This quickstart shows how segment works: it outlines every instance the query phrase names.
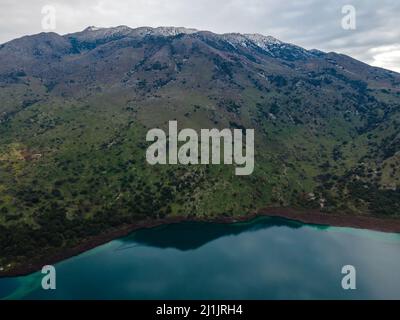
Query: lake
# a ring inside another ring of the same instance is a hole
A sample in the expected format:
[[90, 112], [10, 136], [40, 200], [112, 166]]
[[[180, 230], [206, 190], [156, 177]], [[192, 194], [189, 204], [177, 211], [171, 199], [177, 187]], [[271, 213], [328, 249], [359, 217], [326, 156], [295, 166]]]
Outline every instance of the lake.
[[[311, 225], [274, 217], [261, 217], [251, 221], [232, 224], [198, 223], [181, 223], [137, 231], [126, 237], [118, 239], [56, 264], [57, 290], [42, 290], [41, 285], [42, 274], [38, 272], [27, 276], [0, 279], [0, 298], [7, 299], [385, 299], [400, 299], [400, 234], [388, 233], [348, 228]], [[343, 265], [353, 265], [356, 269], [356, 290], [344, 290], [341, 285], [343, 276], [341, 272]]]

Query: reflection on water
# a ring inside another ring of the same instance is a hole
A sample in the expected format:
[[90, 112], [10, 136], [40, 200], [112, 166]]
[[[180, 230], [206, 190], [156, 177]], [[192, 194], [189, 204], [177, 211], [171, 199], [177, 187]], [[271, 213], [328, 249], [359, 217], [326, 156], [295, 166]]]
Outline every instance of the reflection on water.
[[[260, 217], [247, 222], [243, 222], [231, 224], [205, 223], [195, 223], [189, 222], [162, 226], [146, 230], [140, 230], [121, 240], [125, 242], [131, 242], [143, 245], [160, 248], [173, 248], [184, 251], [196, 249], [219, 238], [232, 235], [238, 235], [245, 232], [255, 232], [259, 230], [274, 227], [284, 226], [292, 228], [299, 228], [303, 225], [296, 221], [265, 217]], [[325, 226], [317, 226], [321, 228], [328, 228]]]
[[[40, 288], [41, 274], [37, 273], [24, 277], [0, 279], [0, 297], [11, 299], [176, 299], [327, 299], [335, 298], [347, 299], [400, 298], [400, 280], [397, 274], [400, 267], [400, 235], [363, 230], [302, 224], [298, 222], [277, 218], [260, 217], [249, 222], [230, 224], [184, 223], [137, 231], [127, 237], [119, 239], [57, 264], [57, 290], [45, 291]], [[341, 267], [347, 264], [355, 265], [357, 272], [357, 290], [346, 291], [341, 288]]]

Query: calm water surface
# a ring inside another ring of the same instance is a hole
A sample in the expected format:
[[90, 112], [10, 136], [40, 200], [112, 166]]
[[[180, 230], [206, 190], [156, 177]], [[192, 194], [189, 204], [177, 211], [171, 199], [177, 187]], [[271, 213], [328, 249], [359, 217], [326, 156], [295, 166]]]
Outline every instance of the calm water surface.
[[[333, 299], [400, 299], [400, 234], [385, 233], [366, 230], [308, 225], [278, 218], [261, 217], [247, 223], [225, 224], [183, 223], [134, 232], [130, 236], [112, 241], [89, 251], [56, 264], [57, 276], [57, 290], [44, 291], [41, 287], [42, 274], [36, 273], [22, 277], [0, 279], [0, 298], [7, 299]], [[355, 266], [357, 273], [357, 290], [343, 290], [341, 286], [341, 267], [349, 264]]]

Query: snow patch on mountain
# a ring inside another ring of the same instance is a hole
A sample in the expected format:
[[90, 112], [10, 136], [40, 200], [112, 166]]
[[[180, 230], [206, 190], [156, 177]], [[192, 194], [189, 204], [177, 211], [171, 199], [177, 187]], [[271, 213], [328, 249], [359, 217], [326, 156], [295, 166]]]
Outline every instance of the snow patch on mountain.
[[150, 36], [173, 37], [182, 34], [190, 35], [197, 34], [204, 38], [211, 37], [218, 41], [224, 41], [232, 47], [236, 49], [257, 49], [273, 57], [286, 57], [290, 59], [305, 58], [311, 56], [320, 56], [323, 52], [310, 51], [295, 45], [283, 42], [271, 36], [266, 36], [259, 34], [248, 34], [232, 33], [218, 34], [205, 31], [201, 31], [191, 28], [164, 26], [154, 28], [146, 26], [132, 29], [126, 26], [120, 26], [109, 28], [104, 28], [91, 26], [80, 32], [72, 35], [72, 36], [84, 41], [96, 41], [99, 39], [107, 39], [112, 40], [127, 36], [128, 37], [143, 37]]
[[158, 27], [153, 29], [155, 34], [165, 36], [175, 36], [181, 34], [192, 34], [198, 32], [198, 30], [196, 29], [180, 27]]

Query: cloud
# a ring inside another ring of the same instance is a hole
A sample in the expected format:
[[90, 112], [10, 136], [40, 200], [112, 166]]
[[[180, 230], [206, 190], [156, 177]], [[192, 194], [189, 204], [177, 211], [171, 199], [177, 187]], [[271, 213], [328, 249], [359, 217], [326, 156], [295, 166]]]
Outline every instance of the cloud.
[[[42, 18], [41, 9], [44, 5], [52, 5], [56, 9], [57, 27], [55, 32], [62, 34], [79, 31], [90, 25], [106, 27], [121, 25], [127, 25], [131, 27], [148, 26], [184, 26], [221, 33], [228, 32], [259, 33], [267, 35], [308, 48], [315, 48], [326, 51], [334, 51], [346, 54], [370, 64], [399, 71], [400, 63], [398, 55], [400, 43], [400, 30], [398, 23], [400, 12], [400, 0], [313, 0], [291, 1], [267, 0], [229, 0], [225, 1], [205, 0], [88, 0], [84, 1], [72, 0], [18, 0], [2, 0], [0, 4], [0, 43], [28, 34], [42, 32], [41, 25]], [[342, 9], [343, 5], [353, 5], [356, 11], [356, 30], [346, 30], [342, 28]]]
[[371, 64], [380, 67], [396, 71], [400, 73], [400, 44], [396, 44], [398, 45], [383, 46], [375, 48], [370, 49], [369, 52], [371, 53], [373, 60]]

